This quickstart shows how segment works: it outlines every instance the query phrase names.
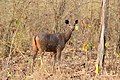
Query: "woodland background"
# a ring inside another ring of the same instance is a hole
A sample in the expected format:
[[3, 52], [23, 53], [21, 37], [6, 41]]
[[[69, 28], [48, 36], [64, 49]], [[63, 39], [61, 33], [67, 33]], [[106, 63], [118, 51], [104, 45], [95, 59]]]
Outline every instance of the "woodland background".
[[[120, 0], [109, 0], [108, 9], [108, 25], [106, 35], [106, 45], [105, 43], [106, 51], [105, 60], [104, 73], [100, 75], [96, 75], [95, 72], [95, 62], [97, 57], [99, 40], [100, 36], [101, 28], [100, 24], [101, 14], [101, 9], [102, 1], [100, 0], [0, 0], [0, 80], [95, 80], [111, 80], [109, 79], [115, 80], [119, 80], [120, 78]], [[61, 32], [66, 32], [69, 30], [65, 25], [65, 23], [64, 23], [66, 19], [70, 20], [71, 25], [77, 18], [79, 21], [79, 29], [74, 31], [71, 38], [68, 43], [67, 43], [65, 48], [62, 53], [62, 59], [61, 64], [57, 66], [56, 70], [56, 74], [53, 74], [51, 68], [53, 60], [54, 59], [50, 59], [50, 54], [45, 53], [44, 60], [44, 65], [45, 69], [39, 69], [39, 65], [37, 64], [39, 61], [39, 54], [37, 57], [35, 71], [34, 73], [30, 73], [31, 66], [30, 68], [32, 58], [29, 56], [31, 51], [31, 40], [32, 36], [40, 32], [46, 32], [50, 33]]]

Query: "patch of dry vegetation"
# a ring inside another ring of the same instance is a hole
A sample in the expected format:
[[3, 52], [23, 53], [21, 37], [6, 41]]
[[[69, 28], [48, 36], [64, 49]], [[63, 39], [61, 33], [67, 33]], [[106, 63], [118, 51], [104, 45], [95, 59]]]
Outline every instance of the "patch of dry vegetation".
[[[97, 80], [119, 80], [120, 78], [120, 48], [118, 47], [119, 43], [120, 29], [120, 18], [120, 13], [119, 15], [120, 9], [120, 4], [119, 0], [110, 0], [109, 5], [109, 22], [108, 27], [106, 49], [105, 66], [104, 73], [100, 75], [95, 75], [95, 63], [97, 52], [97, 48], [99, 40], [101, 27], [100, 26], [100, 12], [101, 2], [98, 2], [98, 0], [43, 0], [0, 0], [0, 80], [87, 80], [85, 79], [90, 80], [90, 79]], [[62, 53], [62, 60], [60, 64], [61, 65], [56, 65], [56, 73], [52, 73], [52, 64], [53, 60], [54, 59], [50, 58], [50, 53], [46, 53], [44, 57], [44, 69], [40, 69], [39, 62], [39, 55], [37, 56], [36, 65], [34, 68], [34, 72], [32, 74], [31, 71], [31, 63], [32, 59], [30, 55], [31, 49], [31, 40], [32, 36], [40, 32], [46, 32], [50, 33], [59, 32], [66, 32], [68, 28], [67, 29], [65, 25], [63, 20], [68, 19], [72, 22], [76, 19], [80, 20], [79, 21], [79, 29], [73, 33], [71, 38], [69, 42], [67, 43], [65, 48], [63, 52]], [[12, 57], [10, 61], [8, 56]], [[8, 62], [9, 59], [9, 64]]]

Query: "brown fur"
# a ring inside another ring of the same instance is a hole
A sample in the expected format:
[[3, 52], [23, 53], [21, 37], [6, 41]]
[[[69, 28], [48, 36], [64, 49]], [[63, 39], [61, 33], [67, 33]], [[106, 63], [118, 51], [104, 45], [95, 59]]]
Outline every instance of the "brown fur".
[[[54, 66], [57, 58], [59, 61], [61, 57], [61, 53], [65, 46], [66, 42], [70, 39], [71, 35], [74, 30], [75, 26], [78, 22], [78, 20], [76, 20], [74, 26], [72, 26], [72, 28], [66, 33], [58, 33], [52, 34], [44, 33], [40, 33], [40, 34], [33, 37], [32, 45], [33, 51], [32, 53], [33, 57], [33, 63], [34, 65], [34, 61], [36, 56], [38, 52], [39, 51], [41, 55], [41, 59], [43, 56], [44, 52], [53, 52], [54, 54]], [[69, 20], [68, 22], [65, 24], [69, 24]]]

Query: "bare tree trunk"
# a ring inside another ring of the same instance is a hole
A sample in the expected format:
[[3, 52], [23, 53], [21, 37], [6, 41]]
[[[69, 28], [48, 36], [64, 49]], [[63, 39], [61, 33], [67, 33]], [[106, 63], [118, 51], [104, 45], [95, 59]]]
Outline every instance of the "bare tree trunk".
[[120, 55], [120, 30], [119, 26], [120, 22], [119, 24], [120, 20], [120, 0], [118, 0], [118, 16], [117, 14], [118, 18], [117, 20], [118, 20], [116, 31], [117, 33], [116, 34], [118, 38], [117, 37], [116, 49], [115, 49], [117, 54]]
[[102, 32], [101, 30], [100, 42], [98, 48], [98, 52], [99, 52], [96, 63], [96, 72], [98, 75], [99, 71], [101, 71], [103, 68], [103, 66], [105, 54], [105, 37], [107, 26], [108, 14], [108, 10], [107, 5], [109, 2], [109, 0], [102, 0], [102, 9], [101, 22]]

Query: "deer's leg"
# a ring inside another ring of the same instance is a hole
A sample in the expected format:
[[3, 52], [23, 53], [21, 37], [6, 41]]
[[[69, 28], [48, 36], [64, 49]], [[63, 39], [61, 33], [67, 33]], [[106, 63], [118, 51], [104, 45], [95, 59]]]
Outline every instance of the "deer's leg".
[[55, 67], [57, 54], [58, 53], [54, 52], [54, 57], [53, 68], [53, 72], [55, 72]]
[[32, 71], [33, 73], [33, 68], [35, 65], [35, 59], [37, 55], [37, 51], [38, 52], [36, 49], [34, 52], [33, 50], [32, 57]]
[[36, 36], [36, 42], [38, 50], [39, 50], [40, 58], [41, 62], [40, 60], [41, 63], [40, 64], [41, 68], [43, 64], [43, 61], [44, 49], [41, 48], [41, 44], [39, 43], [41, 43], [39, 38], [40, 37]]
[[43, 66], [43, 58], [44, 52], [41, 52], [41, 56], [40, 60], [41, 58], [40, 63], [41, 61], [40, 65], [41, 64], [40, 68], [41, 67]]
[[61, 49], [59, 47], [57, 50], [57, 57], [58, 61], [61, 61]]
[[35, 35], [32, 39], [32, 54], [31, 54], [33, 59], [32, 64], [32, 69], [33, 71], [33, 67], [36, 65], [34, 65], [36, 56], [37, 56], [38, 50], [36, 41], [36, 37]]
[[61, 61], [61, 50], [58, 55], [58, 61]]
[[35, 66], [34, 63], [35, 63], [35, 59], [37, 55], [37, 51], [38, 52], [37, 50], [33, 56], [33, 66]]
[[[55, 62], [53, 68], [54, 73], [56, 71], [54, 67], [56, 62], [57, 62], [57, 69], [60, 69], [59, 65], [61, 60], [61, 48], [57, 48], [57, 52], [55, 56], [55, 61], [54, 59]], [[57, 59], [57, 60], [56, 61], [56, 59]]]
[[58, 54], [54, 53], [54, 61], [53, 66], [55, 66], [56, 60], [56, 55]]

